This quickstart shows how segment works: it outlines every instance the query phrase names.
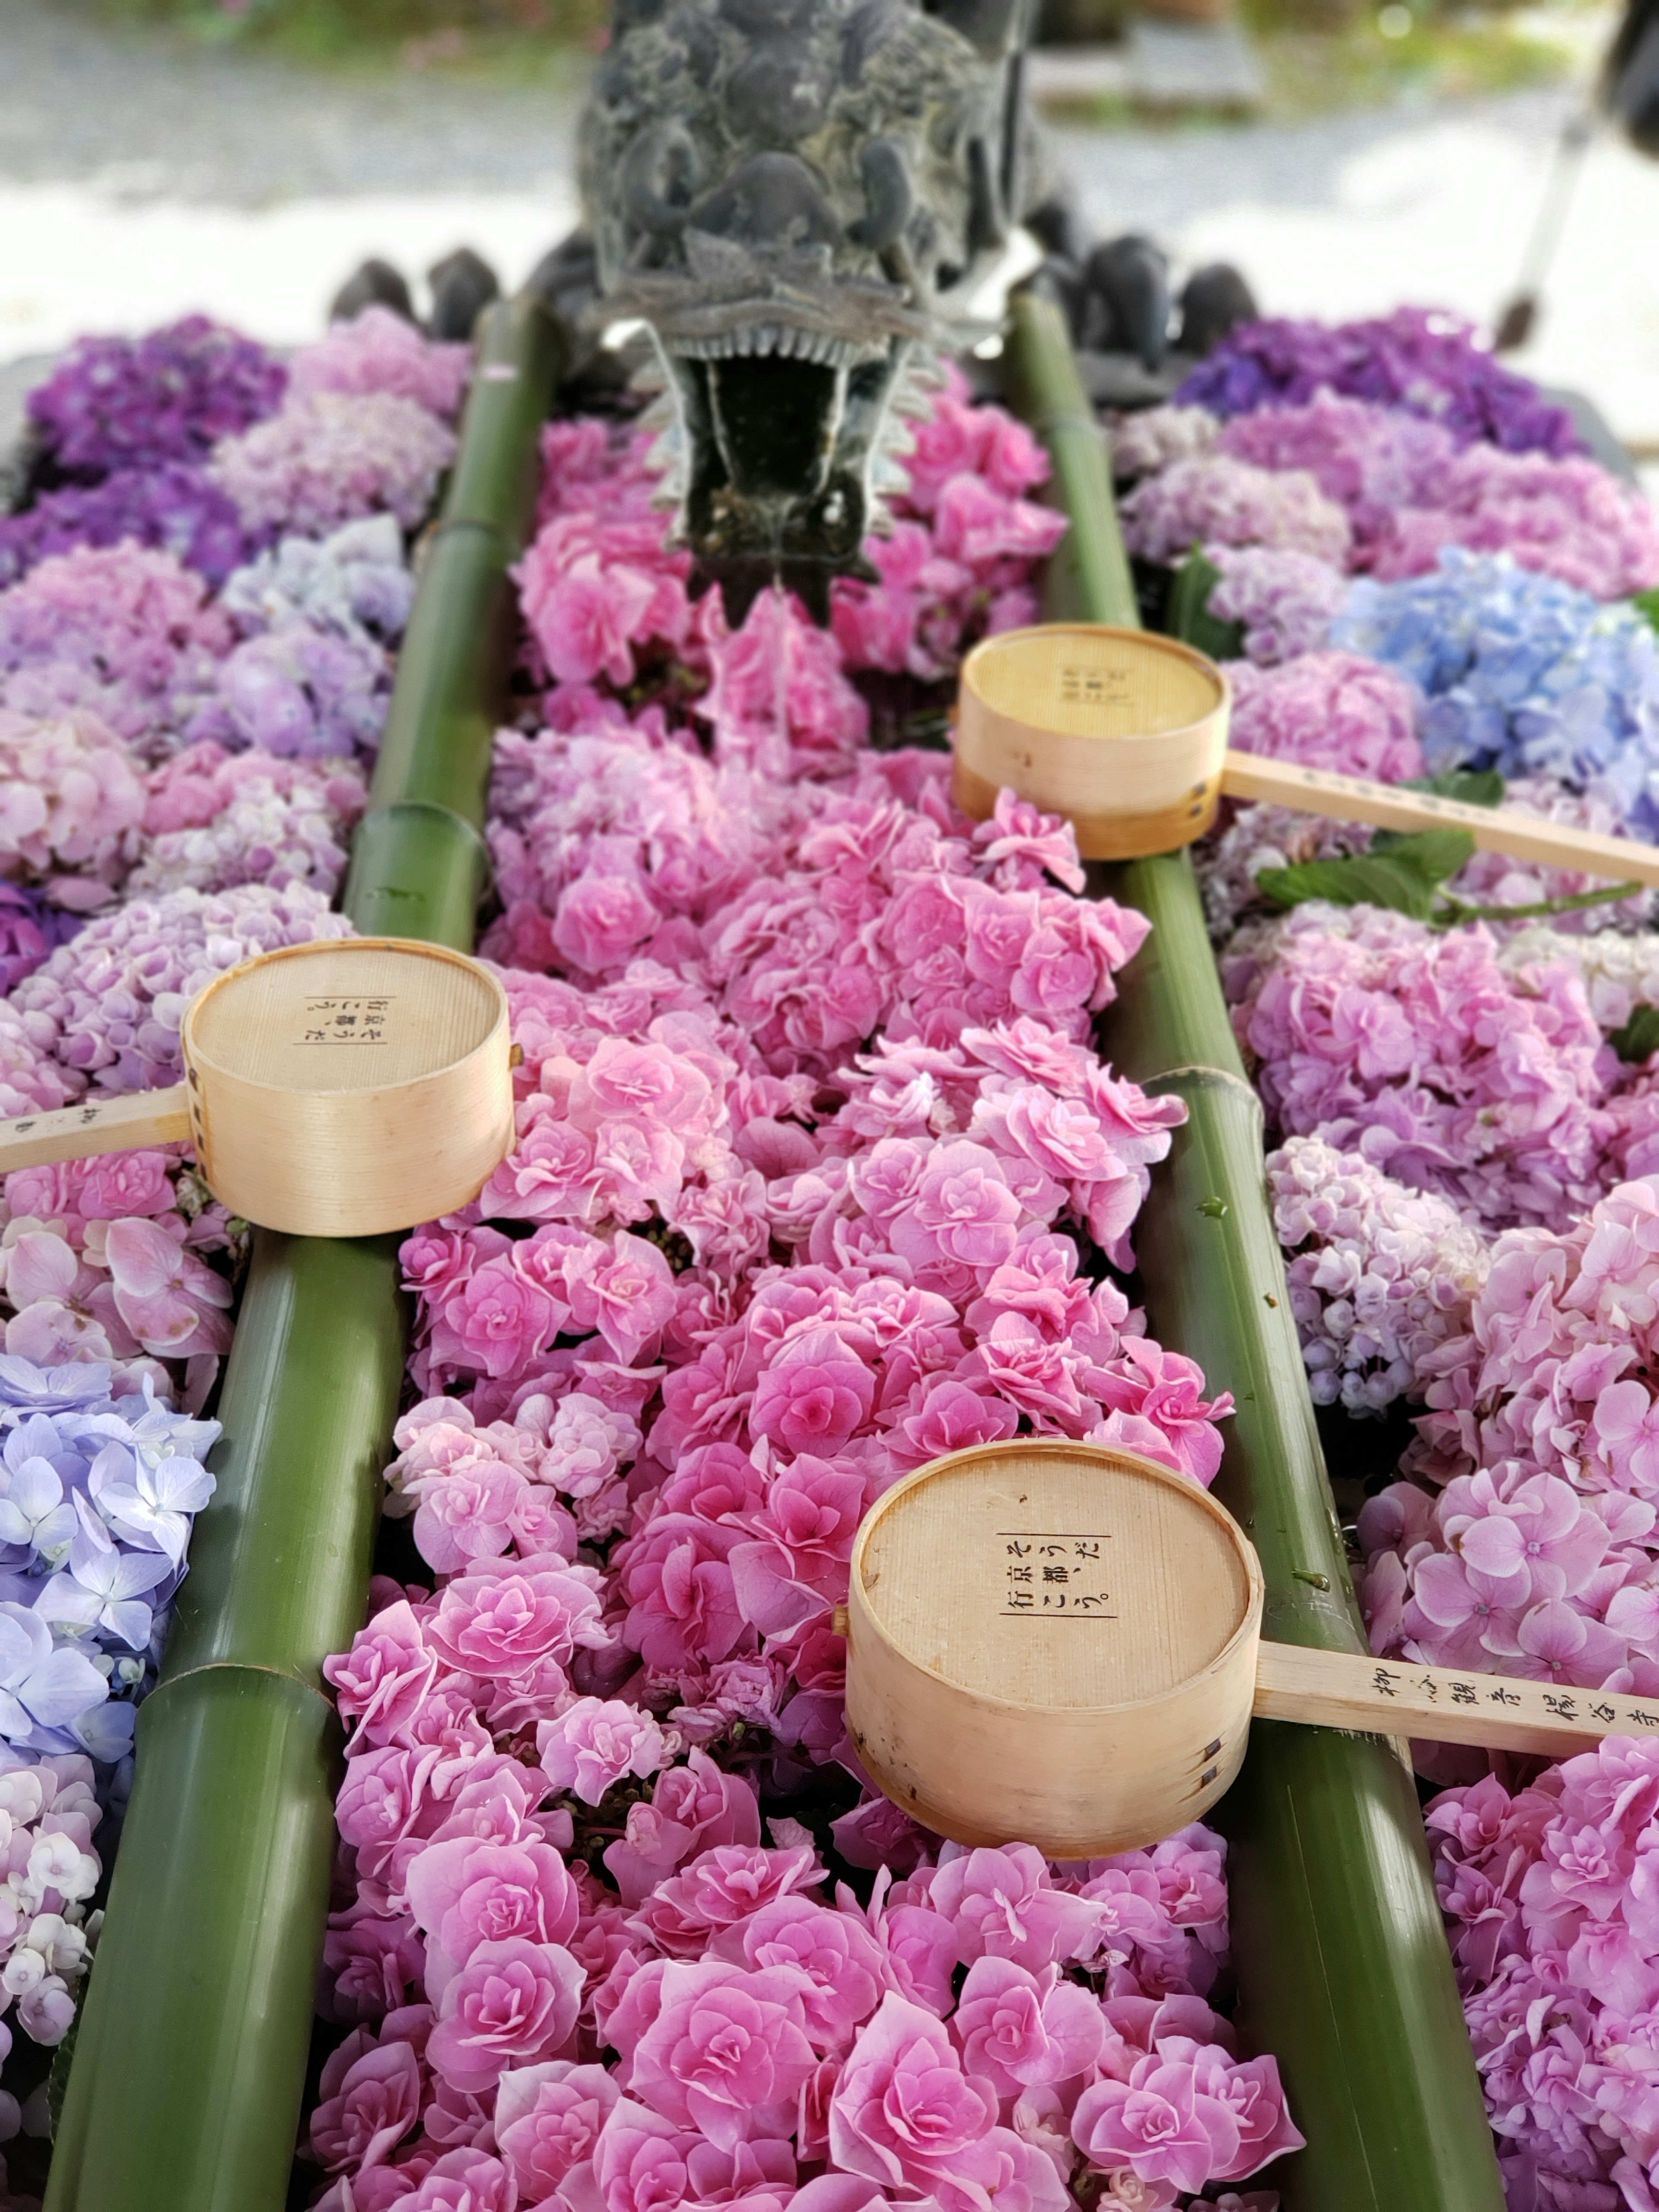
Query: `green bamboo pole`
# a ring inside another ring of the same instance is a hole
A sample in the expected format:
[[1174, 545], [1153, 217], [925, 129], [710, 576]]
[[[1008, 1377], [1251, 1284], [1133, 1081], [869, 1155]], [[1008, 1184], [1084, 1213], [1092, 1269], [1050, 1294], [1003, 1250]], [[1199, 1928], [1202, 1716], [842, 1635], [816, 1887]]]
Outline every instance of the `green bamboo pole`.
[[[319, 1680], [322, 1659], [349, 1644], [362, 1619], [383, 1470], [403, 1376], [408, 1312], [397, 1290], [397, 1237], [343, 1243], [258, 1232], [222, 1395], [216, 1496], [199, 1522], [159, 1686], [140, 1711], [135, 1784], [64, 2099], [46, 2199], [49, 2212], [280, 2212], [288, 2195], [329, 1893], [340, 1732]], [[509, 663], [511, 593], [506, 569], [521, 548], [533, 506], [535, 441], [554, 382], [559, 340], [540, 306], [522, 299], [489, 310], [443, 515], [428, 545], [366, 820], [358, 831], [344, 905], [361, 929], [470, 947], [484, 860], [481, 833], [491, 737]]]
[[[1230, 1838], [1231, 1923], [1246, 2026], [1254, 2043], [1276, 2053], [1307, 2148], [1274, 2170], [1289, 2212], [1501, 2212], [1503, 2191], [1436, 1899], [1415, 1793], [1408, 1772], [1382, 1739], [1258, 1721], [1243, 1774], [1217, 1815]], [[1137, 1224], [1136, 1243], [1151, 1333], [1200, 1363], [1211, 1388], [1231, 1389], [1237, 1401], [1217, 1491], [1252, 1535], [1267, 1583], [1264, 1634], [1284, 1642], [1349, 1651], [1366, 1649], [1326, 1474], [1264, 1185], [1261, 1112], [1227, 1018], [1190, 859], [1182, 852], [1103, 869], [1097, 886], [1148, 915], [1153, 932], [1122, 977], [1103, 1040], [1114, 1064], [1152, 1091], [1180, 1095], [1190, 1109]], [[1057, 311], [1029, 294], [1013, 301], [1009, 344], [1010, 392], [1049, 447], [1071, 531], [1050, 570], [1049, 617], [1133, 624], [1134, 604], [1111, 497], [1109, 463]]]

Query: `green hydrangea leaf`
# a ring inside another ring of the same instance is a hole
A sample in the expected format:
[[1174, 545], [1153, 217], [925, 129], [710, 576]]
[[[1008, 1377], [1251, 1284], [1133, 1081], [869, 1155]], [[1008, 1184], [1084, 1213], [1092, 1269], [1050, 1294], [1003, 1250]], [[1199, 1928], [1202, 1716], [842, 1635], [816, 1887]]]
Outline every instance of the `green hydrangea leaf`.
[[1637, 1007], [1627, 1022], [1610, 1034], [1609, 1040], [1622, 1060], [1637, 1064], [1645, 1062], [1659, 1047], [1659, 1007], [1644, 1004]]
[[1474, 841], [1468, 832], [1449, 828], [1409, 834], [1379, 833], [1368, 854], [1347, 858], [1315, 860], [1260, 872], [1255, 881], [1266, 897], [1285, 908], [1319, 897], [1340, 905], [1370, 903], [1428, 921], [1432, 917], [1438, 885], [1461, 871], [1474, 854]]
[[1286, 909], [1310, 899], [1323, 899], [1342, 906], [1368, 903], [1399, 911], [1423, 920], [1430, 919], [1434, 902], [1435, 884], [1410, 866], [1367, 855], [1338, 860], [1315, 860], [1260, 872], [1255, 881], [1266, 897]]
[[1482, 807], [1501, 805], [1505, 794], [1505, 781], [1498, 769], [1458, 769], [1434, 777], [1408, 781], [1400, 787]]
[[1200, 549], [1195, 547], [1172, 580], [1166, 616], [1167, 633], [1215, 660], [1238, 659], [1243, 653], [1243, 624], [1221, 621], [1209, 613], [1207, 603], [1215, 586], [1221, 580], [1220, 572]]
[[1473, 836], [1467, 831], [1449, 826], [1412, 833], [1378, 831], [1372, 838], [1369, 857], [1383, 857], [1412, 868], [1431, 884], [1442, 883], [1456, 875], [1470, 861], [1475, 849]]

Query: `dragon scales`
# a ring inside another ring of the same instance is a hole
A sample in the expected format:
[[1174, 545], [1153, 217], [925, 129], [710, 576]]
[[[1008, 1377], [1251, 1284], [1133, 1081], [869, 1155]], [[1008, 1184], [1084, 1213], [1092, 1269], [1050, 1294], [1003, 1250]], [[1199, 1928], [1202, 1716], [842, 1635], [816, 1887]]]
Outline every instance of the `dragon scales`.
[[860, 550], [868, 531], [883, 527], [883, 494], [904, 488], [905, 416], [925, 410], [938, 347], [961, 327], [968, 299], [1006, 239], [1011, 210], [1019, 210], [1028, 140], [1019, 90], [1026, 0], [942, 0], [927, 10], [910, 0], [617, 0], [612, 44], [594, 79], [580, 131], [580, 175], [604, 321], [637, 318], [649, 333], [656, 398], [647, 421], [661, 430], [666, 497], [694, 556], [696, 588], [718, 580], [733, 622], [775, 579], [796, 591], [822, 622], [834, 575], [870, 574]]

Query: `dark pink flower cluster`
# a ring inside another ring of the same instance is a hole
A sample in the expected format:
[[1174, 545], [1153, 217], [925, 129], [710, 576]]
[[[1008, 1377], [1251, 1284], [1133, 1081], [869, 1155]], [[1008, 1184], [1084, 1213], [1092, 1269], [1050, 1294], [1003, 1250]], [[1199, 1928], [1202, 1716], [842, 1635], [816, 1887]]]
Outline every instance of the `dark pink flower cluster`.
[[952, 365], [930, 416], [915, 425], [914, 450], [904, 463], [908, 489], [890, 501], [892, 532], [867, 548], [880, 583], [841, 582], [833, 594], [832, 625], [849, 666], [933, 680], [952, 674], [964, 648], [979, 637], [1035, 622], [1039, 610], [1028, 577], [1031, 562], [1049, 553], [1065, 532], [1065, 517], [1025, 497], [1048, 477], [1048, 459], [1028, 428], [999, 407], [970, 405], [965, 381]]
[[965, 1026], [1026, 1012], [1079, 1039], [1115, 992], [1111, 975], [1141, 943], [1146, 924], [1109, 901], [1084, 902], [1053, 889], [1050, 876], [1080, 886], [1074, 841], [1011, 798], [977, 828], [950, 807], [942, 757], [861, 754], [850, 780], [790, 789], [701, 754], [651, 710], [638, 726], [586, 695], [570, 703], [582, 733], [503, 738], [492, 840], [507, 912], [484, 940], [488, 953], [588, 978], [617, 978], [641, 958], [696, 980], [775, 1073], [825, 1072], [878, 1030], [946, 1046]]
[[[1146, 933], [1142, 918], [1082, 891], [1074, 838], [1011, 795], [977, 828], [949, 805], [942, 757], [862, 750], [864, 707], [836, 645], [775, 593], [732, 637], [662, 546], [640, 449], [589, 423], [548, 432], [553, 480], [520, 586], [549, 691], [539, 735], [502, 734], [489, 831], [505, 910], [493, 931], [520, 1046], [514, 1146], [474, 1205], [406, 1241], [422, 1401], [399, 1424], [389, 1494], [437, 1586], [379, 1584], [368, 1626], [326, 1669], [349, 1732], [341, 1892], [325, 1948], [326, 2012], [349, 2032], [325, 2069], [308, 2136], [328, 2212], [1069, 2212], [1076, 2199], [1156, 2212], [1244, 2179], [1297, 2143], [1272, 2058], [1246, 2057], [1209, 2002], [1226, 1952], [1224, 1845], [1202, 1828], [1118, 1859], [1054, 1868], [1028, 1845], [967, 1852], [928, 1836], [868, 1788], [845, 1733], [840, 1603], [862, 1513], [902, 1472], [959, 1444], [1028, 1432], [1100, 1437], [1210, 1481], [1231, 1401], [1149, 1339], [1111, 1275], [1182, 1108], [1112, 1075], [1091, 1047], [1091, 1019]], [[934, 526], [984, 482], [1006, 514], [1033, 471], [1023, 433], [951, 398], [919, 441], [916, 501]], [[919, 623], [942, 666], [988, 613], [965, 596], [934, 623], [926, 591]]]
[[[1226, 1943], [1223, 1844], [1197, 1826], [1152, 1850], [1054, 1869], [1029, 1846], [942, 1852], [901, 1880], [880, 1871], [866, 1901], [827, 1875], [809, 1829], [780, 1816], [765, 1846], [755, 1789], [629, 1698], [593, 1694], [616, 1670], [593, 1569], [545, 1547], [516, 1561], [465, 1565], [429, 1600], [381, 1586], [382, 1604], [348, 1655], [326, 1665], [353, 1736], [337, 1812], [356, 1894], [332, 1919], [325, 1952], [329, 2011], [351, 2030], [327, 2064], [308, 2135], [312, 2156], [337, 2179], [320, 2201], [331, 2212], [407, 2203], [414, 2212], [468, 2203], [611, 2212], [708, 2204], [940, 2207], [940, 2212], [1066, 2212], [1073, 2179], [1120, 2203], [1164, 2208], [1206, 2181], [1241, 2179], [1297, 2143], [1271, 2057], [1240, 2060], [1231, 2030], [1204, 2002]], [[625, 1824], [594, 1829], [586, 1812], [621, 1787]], [[572, 1852], [580, 1819], [605, 1870]], [[836, 1826], [859, 1863], [857, 1832]]]
[[1047, 475], [1047, 459], [1027, 429], [999, 408], [969, 406], [964, 384], [954, 370], [930, 417], [918, 425], [907, 494], [893, 499], [890, 533], [867, 546], [879, 583], [838, 582], [833, 596], [833, 636], [819, 631], [781, 593], [763, 595], [735, 635], [727, 629], [718, 593], [688, 599], [689, 556], [667, 548], [648, 432], [609, 434], [595, 422], [552, 424], [545, 434], [541, 528], [518, 574], [535, 666], [562, 685], [608, 684], [615, 693], [664, 676], [699, 694], [694, 712], [709, 728], [717, 760], [750, 766], [772, 777], [845, 770], [867, 732], [867, 708], [847, 674], [868, 669], [933, 681], [949, 675], [975, 636], [1036, 619], [1029, 570], [1064, 534], [1064, 518], [1023, 496]]
[[844, 674], [840, 646], [808, 620], [797, 603], [775, 591], [761, 595], [736, 633], [730, 631], [718, 592], [693, 603], [688, 596], [689, 556], [668, 550], [647, 433], [606, 436], [599, 424], [551, 425], [543, 441], [547, 471], [539, 532], [517, 573], [534, 670], [568, 689], [550, 696], [549, 709], [569, 732], [601, 726], [617, 695], [655, 682], [672, 696], [691, 697], [721, 764], [751, 767], [773, 778], [843, 771], [868, 732], [868, 709]]

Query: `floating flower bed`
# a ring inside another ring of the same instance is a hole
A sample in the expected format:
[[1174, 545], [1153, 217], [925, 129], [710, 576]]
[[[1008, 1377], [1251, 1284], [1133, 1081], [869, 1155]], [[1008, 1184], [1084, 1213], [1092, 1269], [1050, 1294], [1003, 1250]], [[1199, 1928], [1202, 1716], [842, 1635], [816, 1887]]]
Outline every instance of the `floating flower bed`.
[[977, 829], [950, 807], [943, 755], [867, 744], [902, 675], [913, 720], [935, 715], [965, 644], [1034, 611], [1030, 570], [1061, 526], [1027, 500], [1044, 466], [1025, 432], [952, 386], [940, 398], [880, 585], [838, 586], [832, 635], [770, 594], [734, 635], [665, 545], [641, 445], [622, 425], [556, 423], [547, 434], [542, 529], [520, 571], [530, 695], [498, 746], [490, 838], [502, 908], [483, 948], [504, 963], [523, 1061], [514, 1148], [475, 1205], [404, 1244], [417, 1333], [386, 1510], [412, 1545], [353, 1649], [327, 1666], [350, 1733], [324, 2013], [340, 2030], [307, 2138], [325, 2206], [631, 2206], [641, 2203], [1042, 2204], [1271, 2203], [1230, 2190], [1297, 2142], [1269, 2054], [1247, 2052], [1230, 2021], [1224, 1844], [1204, 1828], [1118, 1859], [1055, 1869], [1028, 1846], [964, 1852], [921, 1832], [867, 1786], [845, 1731], [838, 1604], [863, 1511], [900, 1474], [958, 1445], [1031, 1431], [1124, 1443], [1207, 1483], [1229, 1411], [1188, 1360], [1150, 1341], [1121, 1284], [1147, 1176], [1185, 1109], [1112, 1076], [1090, 1036], [1146, 925], [1109, 901], [1087, 901], [1070, 830], [1009, 799]]
[[[1268, 1176], [1314, 1398], [1340, 1416], [1388, 1423], [1383, 1472], [1348, 1491], [1365, 1613], [1377, 1655], [1518, 1674], [1557, 1685], [1565, 1711], [1593, 1711], [1601, 1690], [1659, 1693], [1659, 1468], [1651, 1281], [1659, 1246], [1651, 900], [1495, 854], [1456, 855], [1413, 889], [1395, 839], [1264, 807], [1237, 807], [1198, 856], [1223, 972], [1275, 1139]], [[1340, 329], [1265, 324], [1234, 335], [1168, 409], [1129, 422], [1118, 447], [1131, 541], [1151, 562], [1190, 562], [1186, 589], [1237, 665], [1239, 743], [1279, 757], [1396, 780], [1441, 777], [1440, 788], [1651, 841], [1659, 757], [1659, 653], [1643, 595], [1659, 581], [1659, 525], [1639, 496], [1573, 452], [1570, 426], [1450, 327], [1409, 316]], [[1461, 1986], [1512, 2207], [1644, 2212], [1656, 2202], [1659, 2050], [1648, 2028], [1659, 1979], [1659, 1931], [1645, 1912], [1647, 1870], [1659, 1840], [1659, 1747], [1620, 1739], [1561, 1766], [1417, 1745], [1425, 1778], [1455, 1784], [1426, 1812]], [[1339, 556], [1310, 545], [1299, 522], [1319, 498], [1346, 528]]]
[[[467, 349], [434, 346], [390, 316], [374, 313], [283, 363], [248, 341], [197, 318], [140, 340], [85, 340], [32, 396], [29, 498], [0, 531], [0, 1111], [11, 1115], [176, 1081], [181, 1014], [201, 986], [252, 953], [350, 931], [331, 908], [387, 705], [393, 657], [413, 597], [404, 534], [429, 508], [468, 369]], [[186, 1573], [191, 1522], [216, 1487], [204, 1462], [219, 1425], [205, 1417], [231, 1336], [248, 1231], [211, 1198], [182, 1145], [10, 1173], [0, 1197], [0, 1801], [7, 1873], [0, 1932], [0, 2128], [12, 2170], [7, 2205], [35, 2206], [61, 2075], [48, 2072], [74, 2025], [129, 1787], [135, 1708], [155, 1681], [173, 1596]]]
[[[1007, 795], [983, 825], [955, 813], [937, 737], [965, 647], [1036, 614], [1035, 568], [1060, 533], [1028, 434], [952, 380], [937, 398], [871, 582], [837, 585], [828, 632], [773, 592], [734, 630], [666, 542], [647, 447], [623, 418], [550, 424], [538, 532], [519, 571], [522, 665], [490, 800], [497, 903], [482, 949], [503, 968], [520, 1044], [514, 1146], [477, 1203], [404, 1243], [417, 1320], [368, 1623], [327, 1668], [348, 1736], [337, 1874], [298, 2188], [325, 2212], [616, 2212], [739, 2203], [754, 2210], [1271, 2212], [1252, 2179], [1300, 2141], [1273, 2063], [1235, 2016], [1223, 1840], [1197, 1826], [1152, 1850], [1079, 1865], [942, 1844], [871, 1789], [845, 1731], [836, 1616], [860, 1516], [897, 1477], [947, 1449], [1030, 1432], [1125, 1444], [1207, 1485], [1232, 1407], [1133, 1305], [1135, 1217], [1184, 1109], [1114, 1074], [1094, 1031], [1148, 925], [1085, 887], [1070, 830]], [[1653, 1282], [1659, 1263], [1659, 951], [1645, 895], [1449, 850], [1424, 875], [1370, 832], [1233, 807], [1198, 855], [1224, 975], [1273, 1131], [1267, 1173], [1313, 1396], [1389, 1462], [1349, 1502], [1376, 1651], [1659, 1699], [1659, 1460]], [[249, 952], [347, 931], [332, 909], [412, 594], [405, 548], [448, 461], [467, 362], [374, 309], [289, 365], [204, 325], [76, 349], [37, 398], [31, 503], [0, 525], [0, 1111], [172, 1082], [190, 995]], [[1642, 502], [1575, 451], [1570, 423], [1448, 325], [1410, 315], [1369, 327], [1256, 326], [1117, 442], [1133, 549], [1171, 570], [1235, 660], [1236, 743], [1281, 758], [1458, 789], [1641, 836], [1659, 819], [1659, 660], [1638, 594], [1659, 585], [1659, 528]], [[186, 1560], [244, 1242], [177, 1147], [10, 1176], [0, 1242], [0, 1540], [10, 1545], [0, 1761], [14, 1925], [1, 1966], [17, 2206], [39, 2185], [51, 2051], [69, 2033], [98, 1930], [101, 1840], [119, 1826], [131, 1727]], [[1621, 1741], [1559, 1769], [1419, 1746], [1454, 1954], [1514, 2206], [1648, 2212], [1655, 2201], [1659, 1750]]]

